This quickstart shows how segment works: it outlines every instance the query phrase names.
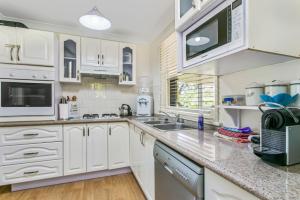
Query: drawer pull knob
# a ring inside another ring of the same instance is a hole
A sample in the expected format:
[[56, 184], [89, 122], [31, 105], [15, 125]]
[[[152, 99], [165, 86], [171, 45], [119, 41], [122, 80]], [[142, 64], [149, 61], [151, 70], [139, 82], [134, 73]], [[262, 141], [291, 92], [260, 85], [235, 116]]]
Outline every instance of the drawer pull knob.
[[31, 133], [33, 134], [24, 134], [24, 137], [32, 137], [40, 135], [37, 133]]
[[24, 156], [32, 156], [30, 157], [36, 156], [40, 153], [38, 152], [32, 152], [28, 153], [24, 153]]
[[37, 175], [39, 172], [38, 170], [36, 171], [24, 172], [24, 175], [31, 176]]

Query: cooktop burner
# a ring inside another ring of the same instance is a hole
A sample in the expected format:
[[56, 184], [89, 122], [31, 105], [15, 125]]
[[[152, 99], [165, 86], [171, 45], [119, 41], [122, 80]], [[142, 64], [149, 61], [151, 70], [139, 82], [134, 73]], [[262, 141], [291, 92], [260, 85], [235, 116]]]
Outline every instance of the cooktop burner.
[[101, 118], [99, 114], [84, 114], [82, 118], [85, 119], [94, 119], [109, 118], [119, 118], [119, 115], [115, 113], [105, 113], [101, 115]]
[[102, 114], [102, 117], [105, 118], [114, 118], [119, 117], [117, 114], [113, 113], [106, 113]]

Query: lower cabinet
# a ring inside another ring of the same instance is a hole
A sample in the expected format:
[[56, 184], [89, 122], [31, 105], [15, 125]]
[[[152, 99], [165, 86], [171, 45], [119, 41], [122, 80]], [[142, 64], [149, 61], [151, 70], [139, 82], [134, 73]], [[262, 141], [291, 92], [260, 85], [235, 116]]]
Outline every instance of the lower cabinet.
[[131, 168], [143, 191], [147, 198], [147, 199], [154, 200], [155, 198], [155, 191], [154, 182], [155, 178], [154, 171], [154, 164], [153, 149], [155, 141], [155, 138], [136, 127], [133, 132], [133, 128], [131, 126], [130, 137], [130, 150], [131, 154], [130, 163]]
[[109, 126], [109, 130], [108, 145], [109, 146], [108, 151], [109, 169], [114, 169], [118, 168], [127, 167], [129, 166], [129, 128], [128, 123], [124, 122], [126, 123], [112, 123], [107, 126]]
[[64, 175], [66, 175], [77, 174], [86, 172], [86, 132], [85, 134], [86, 129], [85, 125], [81, 124], [77, 125], [64, 125], [63, 129], [64, 135]]
[[129, 129], [127, 123], [100, 123], [98, 124], [80, 124], [64, 125], [64, 175], [69, 175], [102, 170], [111, 169], [115, 169], [129, 166]]
[[237, 186], [220, 176], [208, 169], [205, 169], [205, 199], [212, 200], [246, 200], [244, 199], [251, 200], [259, 200], [259, 199], [246, 191]]

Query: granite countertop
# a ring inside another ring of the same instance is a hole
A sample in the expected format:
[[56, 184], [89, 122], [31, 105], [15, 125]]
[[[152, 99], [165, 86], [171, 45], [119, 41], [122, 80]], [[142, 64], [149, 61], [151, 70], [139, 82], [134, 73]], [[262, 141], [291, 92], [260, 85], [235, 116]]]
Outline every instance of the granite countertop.
[[252, 153], [251, 144], [238, 144], [214, 137], [211, 130], [203, 132], [194, 129], [179, 131], [160, 131], [133, 118], [120, 118], [118, 119], [79, 120], [67, 120], [28, 122], [10, 122], [0, 123], [0, 127], [26, 126], [39, 125], [75, 124], [80, 123], [122, 122], [129, 122], [171, 147], [200, 165], [211, 170], [261, 199], [266, 200], [300, 200], [300, 165], [287, 167], [273, 166], [264, 162]]

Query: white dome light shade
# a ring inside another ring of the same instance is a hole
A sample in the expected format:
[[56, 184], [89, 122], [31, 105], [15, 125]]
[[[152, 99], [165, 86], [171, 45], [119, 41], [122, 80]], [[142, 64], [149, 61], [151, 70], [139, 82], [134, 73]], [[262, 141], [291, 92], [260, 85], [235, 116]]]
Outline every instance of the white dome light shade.
[[106, 30], [110, 28], [111, 26], [111, 22], [101, 14], [99, 10], [95, 7], [93, 9], [86, 14], [82, 16], [79, 18], [79, 22], [84, 26], [90, 29], [97, 30]]

